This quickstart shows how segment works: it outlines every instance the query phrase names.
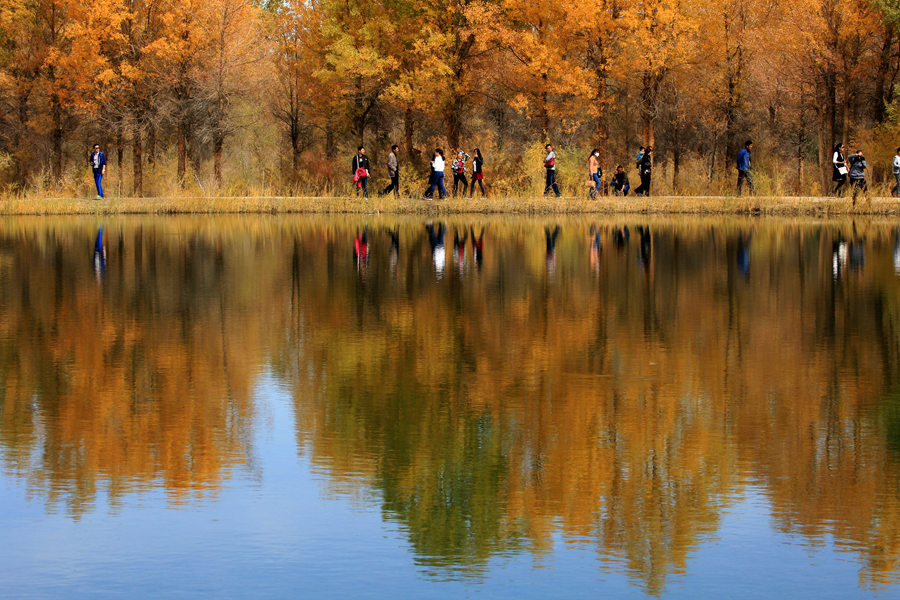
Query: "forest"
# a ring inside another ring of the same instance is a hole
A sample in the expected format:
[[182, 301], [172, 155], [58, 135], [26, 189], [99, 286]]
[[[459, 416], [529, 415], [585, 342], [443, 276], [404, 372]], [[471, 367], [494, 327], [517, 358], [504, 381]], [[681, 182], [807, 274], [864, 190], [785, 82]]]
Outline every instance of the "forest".
[[399, 144], [403, 193], [416, 195], [423, 184], [432, 149], [482, 148], [491, 195], [533, 193], [541, 189], [543, 144], [553, 142], [560, 160], [560, 181], [567, 193], [581, 185], [590, 148], [600, 148], [602, 169], [609, 175], [619, 162], [631, 170], [638, 145], [655, 146], [657, 192], [690, 195], [733, 193], [736, 154], [747, 138], [754, 141], [753, 171], [761, 194], [816, 195], [829, 189], [832, 149], [837, 141], [866, 151], [874, 184], [890, 179], [890, 159], [900, 141], [900, 116], [895, 88], [900, 70], [900, 0], [527, 0], [267, 0], [115, 0], [98, 4], [63, 0], [0, 0], [0, 190], [33, 196], [89, 193], [91, 186], [86, 154], [93, 143], [101, 144], [110, 164], [105, 186], [121, 196], [155, 196], [184, 193], [219, 195], [330, 195], [350, 191], [350, 157], [364, 143], [373, 164], [376, 186], [385, 175], [385, 158], [392, 144]]

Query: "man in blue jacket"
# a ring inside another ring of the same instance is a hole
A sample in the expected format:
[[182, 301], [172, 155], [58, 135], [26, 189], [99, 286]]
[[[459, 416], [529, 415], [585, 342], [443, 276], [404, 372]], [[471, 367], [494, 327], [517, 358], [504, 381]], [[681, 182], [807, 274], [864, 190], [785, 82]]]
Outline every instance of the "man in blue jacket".
[[97, 190], [97, 195], [96, 199], [100, 199], [104, 198], [104, 195], [101, 182], [106, 170], [106, 162], [105, 155], [101, 152], [98, 144], [95, 144], [89, 157], [89, 163], [92, 169]]
[[738, 153], [736, 164], [738, 172], [737, 191], [737, 195], [740, 196], [742, 192], [742, 186], [745, 179], [751, 193], [755, 195], [755, 190], [752, 179], [749, 172], [751, 167], [751, 152], [753, 144], [751, 140], [747, 140], [743, 149]]

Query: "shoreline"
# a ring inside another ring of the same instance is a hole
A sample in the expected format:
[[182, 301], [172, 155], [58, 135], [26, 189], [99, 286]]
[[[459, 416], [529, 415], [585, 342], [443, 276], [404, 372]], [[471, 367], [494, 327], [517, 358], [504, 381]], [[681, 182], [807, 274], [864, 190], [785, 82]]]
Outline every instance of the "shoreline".
[[900, 216], [900, 198], [859, 198], [854, 206], [850, 198], [802, 197], [745, 197], [663, 196], [646, 198], [609, 196], [594, 200], [582, 198], [507, 197], [469, 200], [461, 199], [433, 200], [405, 198], [377, 197], [366, 200], [346, 197], [274, 197], [193, 197], [119, 198], [98, 200], [71, 198], [45, 198], [35, 199], [18, 197], [0, 199], [0, 214], [7, 216], [93, 215], [260, 214], [396, 214], [428, 215], [483, 214], [537, 215], [586, 214], [735, 215], [762, 216], [832, 216], [845, 215]]

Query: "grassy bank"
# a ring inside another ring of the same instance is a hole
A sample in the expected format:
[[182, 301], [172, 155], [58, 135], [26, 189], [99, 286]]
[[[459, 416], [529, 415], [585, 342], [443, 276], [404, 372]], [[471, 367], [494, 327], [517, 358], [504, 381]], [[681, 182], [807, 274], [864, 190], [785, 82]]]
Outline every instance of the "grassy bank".
[[278, 213], [416, 214], [431, 215], [454, 214], [592, 214], [617, 213], [664, 214], [807, 215], [819, 216], [840, 215], [900, 215], [900, 198], [860, 198], [854, 205], [850, 198], [794, 197], [740, 197], [661, 196], [649, 198], [603, 197], [594, 201], [582, 198], [508, 197], [470, 200], [458, 199], [441, 200], [374, 198], [367, 200], [342, 197], [183, 197], [91, 199], [11, 197], [0, 199], [0, 215], [146, 214], [227, 214]]

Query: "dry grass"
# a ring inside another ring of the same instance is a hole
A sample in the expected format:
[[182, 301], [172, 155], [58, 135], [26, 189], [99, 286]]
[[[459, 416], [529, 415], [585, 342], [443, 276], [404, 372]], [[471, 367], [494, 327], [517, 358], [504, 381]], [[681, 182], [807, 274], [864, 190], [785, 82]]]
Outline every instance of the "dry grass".
[[879, 197], [861, 198], [854, 204], [850, 198], [795, 197], [775, 196], [740, 197], [664, 196], [648, 198], [603, 197], [595, 201], [582, 198], [507, 197], [469, 200], [459, 199], [440, 200], [377, 198], [366, 200], [347, 197], [226, 197], [192, 196], [149, 198], [118, 198], [99, 200], [72, 198], [39, 198], [20, 196], [0, 197], [0, 215], [148, 214], [216, 214], [269, 213], [423, 214], [430, 215], [459, 214], [524, 214], [529, 215], [580, 214], [664, 214], [805, 215], [823, 216], [836, 215], [900, 215], [900, 199]]

